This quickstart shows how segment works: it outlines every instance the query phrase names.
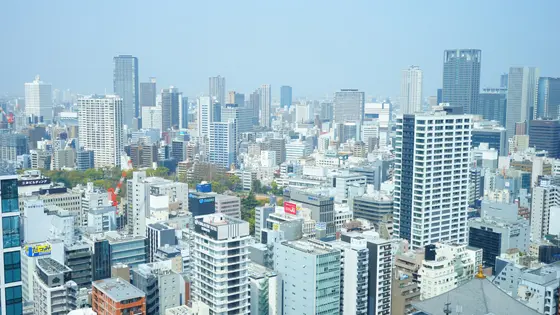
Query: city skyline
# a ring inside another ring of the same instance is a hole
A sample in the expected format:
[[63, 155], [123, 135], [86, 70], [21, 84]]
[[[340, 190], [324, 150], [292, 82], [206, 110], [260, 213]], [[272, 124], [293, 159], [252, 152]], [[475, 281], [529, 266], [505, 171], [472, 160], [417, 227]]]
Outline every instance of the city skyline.
[[[143, 25], [124, 14], [114, 25], [83, 30], [83, 36], [79, 36], [63, 24], [46, 22], [45, 16], [51, 21], [63, 14], [68, 23], [88, 22], [91, 17], [66, 14], [81, 9], [96, 9], [99, 17], [122, 13], [131, 8], [123, 3], [116, 4], [112, 10], [99, 10], [104, 4], [99, 6], [62, 2], [25, 8], [18, 3], [9, 4], [3, 21], [15, 29], [4, 36], [6, 44], [16, 43], [19, 35], [40, 24], [47, 33], [70, 32], [73, 46], [79, 47], [92, 40], [105, 40], [110, 43], [93, 51], [82, 49], [67, 51], [57, 47], [65, 47], [66, 39], [34, 35], [16, 50], [0, 52], [0, 66], [10, 74], [0, 80], [0, 92], [24, 94], [21, 84], [38, 74], [55, 88], [68, 89], [85, 94], [101, 93], [106, 89], [111, 92], [112, 69], [109, 60], [118, 54], [130, 54], [139, 58], [140, 66], [140, 82], [156, 75], [160, 86], [175, 85], [189, 97], [206, 93], [208, 77], [219, 74], [228, 79], [228, 88], [247, 93], [266, 82], [275, 87], [288, 84], [296, 89], [295, 97], [324, 97], [341, 88], [358, 88], [370, 96], [397, 96], [400, 85], [400, 70], [410, 64], [419, 65], [424, 71], [424, 96], [436, 95], [436, 89], [442, 86], [442, 52], [446, 49], [466, 48], [481, 49], [485, 55], [481, 73], [481, 87], [498, 87], [500, 74], [517, 65], [540, 67], [543, 76], [553, 76], [560, 71], [560, 66], [554, 62], [554, 42], [543, 40], [542, 28], [556, 29], [559, 23], [554, 19], [540, 18], [538, 26], [509, 25], [508, 21], [522, 17], [526, 19], [537, 14], [547, 15], [554, 11], [552, 7], [545, 11], [529, 4], [521, 3], [512, 8], [497, 1], [485, 5], [485, 10], [479, 11], [480, 6], [454, 3], [449, 10], [466, 13], [460, 16], [437, 15], [441, 26], [451, 22], [459, 24], [473, 15], [479, 15], [482, 22], [464, 30], [426, 25], [423, 21], [436, 15], [431, 8], [418, 4], [412, 4], [409, 12], [402, 12], [403, 25], [392, 23], [392, 30], [386, 30], [366, 25], [366, 12], [387, 12], [377, 17], [381, 25], [391, 22], [390, 17], [399, 10], [399, 4], [363, 4], [351, 7], [329, 6], [317, 8], [319, 14], [306, 16], [296, 8], [309, 5], [290, 2], [281, 7], [276, 4], [257, 4], [255, 10], [274, 12], [280, 16], [304, 17], [324, 27], [321, 32], [297, 31], [291, 26], [269, 24], [262, 30], [253, 27], [253, 22], [245, 21], [239, 25], [225, 28], [219, 22], [204, 29], [188, 27], [202, 17], [181, 18], [184, 27], [173, 27], [165, 21]], [[152, 44], [148, 41], [121, 40], [124, 35], [134, 39], [140, 34], [157, 37], [166, 30], [166, 36], [190, 39], [181, 45], [199, 49], [178, 49], [176, 53]], [[308, 48], [279, 53], [269, 49], [266, 53], [251, 41], [256, 37], [261, 38], [265, 47], [273, 47], [279, 38], [289, 40], [296, 46], [303, 45]], [[225, 55], [207, 39], [223, 35], [224, 44], [240, 47], [239, 52]], [[243, 12], [244, 4], [235, 5], [223, 3], [215, 13], [219, 16], [239, 11], [240, 18], [249, 17]], [[329, 50], [323, 49], [323, 42], [334, 37], [344, 38], [344, 44]], [[530, 40], [522, 45], [512, 45], [505, 35], [515, 33]], [[134, 11], [140, 16], [148, 16], [149, 6], [139, 2]], [[410, 37], [408, 31], [413, 25], [418, 33], [406, 42], [399, 39]], [[326, 21], [339, 16], [343, 23], [329, 26]], [[188, 4], [178, 6], [173, 15], [181, 15], [181, 9], [192, 9]], [[504, 13], [488, 19], [482, 18], [497, 10]], [[44, 58], [40, 58], [32, 52], [41, 46]], [[352, 53], [342, 52], [345, 45], [353, 46]], [[423, 53], [415, 56], [408, 53], [410, 49], [418, 50]], [[363, 43], [363, 37], [376, 39], [369, 44]], [[258, 20], [270, 20], [270, 14], [263, 14]], [[191, 5], [204, 10], [209, 4]], [[279, 97], [279, 90], [273, 89], [273, 98]], [[538, 44], [542, 48], [536, 51], [531, 47]], [[18, 16], [22, 16], [21, 22], [13, 20]], [[257, 66], [265, 61], [268, 67]], [[17, 72], [13, 67], [16, 63], [19, 67]], [[268, 31], [269, 36], [259, 36]], [[386, 43], [382, 50], [379, 43]], [[551, 6], [560, 6], [552, 1]], [[494, 32], [485, 32], [492, 27]]]

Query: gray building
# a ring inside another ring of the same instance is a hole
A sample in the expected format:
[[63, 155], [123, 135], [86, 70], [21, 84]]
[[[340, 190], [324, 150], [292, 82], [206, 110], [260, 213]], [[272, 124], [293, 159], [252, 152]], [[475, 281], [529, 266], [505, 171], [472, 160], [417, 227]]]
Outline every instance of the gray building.
[[359, 122], [363, 121], [364, 117], [365, 93], [361, 92], [356, 89], [342, 89], [336, 92], [334, 97], [333, 112], [333, 118], [334, 122], [341, 123], [348, 121], [354, 121]]
[[162, 133], [173, 127], [178, 128], [180, 123], [180, 108], [182, 101], [182, 93], [180, 93], [178, 89], [172, 86], [167, 89], [162, 89], [161, 95], [162, 101]]
[[516, 123], [523, 122], [529, 122], [534, 116], [534, 109], [537, 99], [537, 89], [539, 74], [539, 69], [532, 67], [512, 67], [509, 69], [508, 82], [507, 107], [506, 114], [506, 121], [507, 137], [510, 138], [515, 134], [516, 127]]
[[165, 315], [165, 310], [169, 308], [181, 305], [180, 275], [167, 268], [159, 266], [156, 264], [142, 264], [135, 268], [131, 271], [132, 277], [132, 284], [146, 294], [146, 314]]
[[149, 82], [141, 82], [140, 85], [140, 96], [139, 103], [140, 101], [140, 106], [156, 106], [156, 97], [157, 93], [156, 86], [156, 78], [152, 77], [151, 77]]
[[225, 77], [221, 77], [219, 74], [217, 77], [210, 77], [209, 80], [209, 96], [214, 100], [221, 105], [225, 104], [226, 96], [226, 81]]
[[280, 89], [280, 106], [290, 108], [292, 104], [292, 87], [290, 86], [281, 86]]
[[148, 262], [155, 262], [155, 255], [158, 249], [166, 245], [177, 245], [177, 240], [175, 234], [175, 229], [162, 223], [147, 224], [147, 231], [146, 231], [148, 242]]
[[[77, 308], [76, 301], [78, 287], [74, 281], [70, 280], [70, 275], [71, 269], [51, 258], [47, 257], [42, 259], [37, 260], [36, 272], [33, 276], [34, 286], [34, 307], [33, 314], [38, 315], [61, 315], [66, 314]], [[6, 300], [18, 299], [18, 295], [7, 295]], [[21, 314], [21, 307], [19, 312], [10, 309], [7, 314]]]
[[281, 138], [273, 138], [269, 139], [270, 149], [270, 150], [276, 152], [276, 162], [278, 165], [286, 161], [286, 143], [285, 139]]
[[266, 228], [266, 223], [269, 216], [271, 214], [275, 212], [275, 205], [269, 204], [267, 205], [260, 206], [255, 208], [255, 230], [254, 228], [256, 238], [258, 243], [261, 243], [262, 239], [262, 235], [261, 231]]
[[28, 137], [24, 135], [15, 133], [0, 133], [0, 160], [3, 160], [17, 162], [17, 156], [25, 154], [29, 154], [28, 143]]
[[65, 265], [71, 269], [70, 275], [70, 279], [74, 281], [78, 286], [80, 288], [91, 288], [92, 276], [92, 252], [89, 245], [86, 243], [80, 243], [69, 246], [65, 246]]
[[471, 134], [472, 146], [476, 148], [482, 143], [487, 143], [489, 146], [489, 148], [493, 148], [498, 151], [498, 155], [502, 156], [506, 156], [508, 153], [508, 141], [506, 129], [504, 127], [496, 125], [495, 123], [483, 121], [475, 124]]
[[138, 59], [130, 55], [120, 55], [113, 58], [114, 65], [113, 76], [113, 92], [122, 98], [123, 123], [130, 127], [132, 127], [133, 119], [140, 116], [139, 97], [138, 65]]
[[506, 117], [507, 95], [507, 88], [484, 88], [482, 92], [479, 95], [478, 103], [477, 114], [482, 115], [484, 119], [498, 121], [503, 128], [506, 124]]
[[560, 78], [544, 77], [540, 77], [538, 82], [537, 103], [534, 119], [542, 118], [553, 119], [560, 119]]
[[278, 303], [281, 302], [279, 291], [280, 278], [277, 273], [258, 264], [250, 263], [249, 268], [250, 293], [251, 295], [251, 314], [260, 314], [279, 315], [278, 308]]
[[283, 241], [274, 248], [275, 271], [279, 273], [282, 280], [281, 289], [282, 301], [280, 313], [286, 315], [317, 314], [340, 314], [341, 257], [340, 250], [317, 246], [306, 240], [297, 241]]
[[252, 130], [252, 109], [244, 107], [238, 104], [226, 104], [221, 107], [221, 114], [220, 116], [221, 122], [227, 122], [234, 119], [236, 120], [236, 138], [241, 140], [241, 133], [247, 132]]
[[325, 223], [327, 236], [334, 236], [336, 231], [334, 212], [334, 198], [326, 195], [320, 192], [315, 192], [311, 190], [306, 190], [293, 189], [284, 191], [284, 200], [293, 202], [300, 203], [302, 207], [307, 208], [311, 210], [311, 218], [319, 223]]
[[444, 50], [443, 79], [442, 102], [448, 103], [452, 106], [458, 106], [463, 107], [465, 114], [475, 114], [478, 106], [478, 100], [480, 89], [481, 50], [475, 49], [454, 49], [454, 50]]
[[94, 151], [90, 150], [86, 150], [82, 148], [83, 149], [76, 150], [76, 169], [80, 171], [84, 171], [88, 169], [94, 168]]
[[393, 210], [393, 200], [392, 196], [378, 192], [374, 194], [366, 194], [362, 196], [354, 197], [352, 204], [352, 210], [354, 214], [354, 219], [360, 218], [365, 219], [371, 221], [375, 224], [379, 224], [383, 221], [383, 217], [388, 214], [392, 214]]

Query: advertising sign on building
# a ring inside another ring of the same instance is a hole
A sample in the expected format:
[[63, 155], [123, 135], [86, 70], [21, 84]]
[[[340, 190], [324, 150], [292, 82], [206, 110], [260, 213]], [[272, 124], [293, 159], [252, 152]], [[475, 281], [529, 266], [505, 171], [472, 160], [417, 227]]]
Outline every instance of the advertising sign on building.
[[297, 208], [296, 204], [288, 202], [284, 202], [284, 209], [285, 213], [292, 214], [292, 215], [296, 215], [297, 213]]
[[40, 244], [30, 245], [26, 246], [26, 252], [28, 257], [35, 257], [47, 255], [50, 255], [51, 253], [52, 248], [50, 244], [46, 243], [42, 244]]

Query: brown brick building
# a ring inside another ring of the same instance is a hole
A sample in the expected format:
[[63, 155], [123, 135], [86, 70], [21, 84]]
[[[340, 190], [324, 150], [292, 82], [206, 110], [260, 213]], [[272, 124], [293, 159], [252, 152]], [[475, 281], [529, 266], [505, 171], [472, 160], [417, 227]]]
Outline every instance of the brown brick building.
[[111, 278], [95, 281], [92, 284], [92, 310], [100, 315], [147, 315], [146, 310], [146, 306], [145, 293], [131, 284], [119, 278]]

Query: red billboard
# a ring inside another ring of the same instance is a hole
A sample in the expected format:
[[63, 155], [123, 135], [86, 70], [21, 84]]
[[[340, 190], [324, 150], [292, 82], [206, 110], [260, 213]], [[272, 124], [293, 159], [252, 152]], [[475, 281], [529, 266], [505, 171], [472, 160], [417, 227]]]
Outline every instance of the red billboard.
[[296, 215], [297, 211], [296, 210], [296, 204], [288, 202], [284, 202], [284, 209], [285, 213], [292, 214], [292, 215]]

